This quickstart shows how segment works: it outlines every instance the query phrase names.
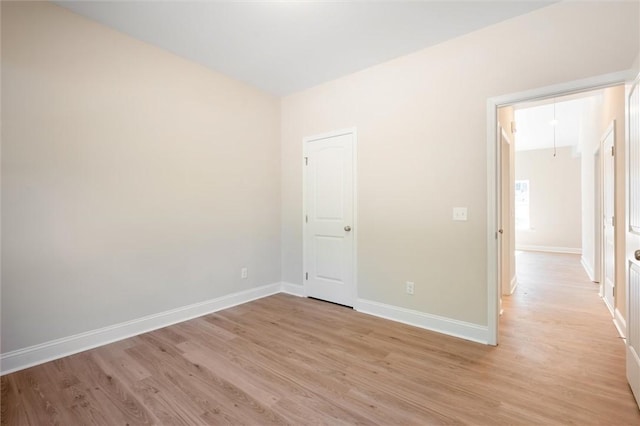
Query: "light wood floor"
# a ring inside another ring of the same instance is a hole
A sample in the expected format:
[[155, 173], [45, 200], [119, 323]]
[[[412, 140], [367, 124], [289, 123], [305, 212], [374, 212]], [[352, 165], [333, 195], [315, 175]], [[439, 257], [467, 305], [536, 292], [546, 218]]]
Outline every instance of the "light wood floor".
[[624, 376], [624, 350], [603, 302], [597, 297], [597, 286], [587, 280], [577, 256], [523, 253], [518, 256], [520, 284], [515, 295], [505, 301], [505, 312], [501, 322], [501, 345], [497, 348], [476, 344], [362, 314], [343, 307], [308, 299], [278, 295], [2, 377], [2, 424], [18, 425], [135, 424], [404, 424], [563, 424], [640, 425], [640, 415]]

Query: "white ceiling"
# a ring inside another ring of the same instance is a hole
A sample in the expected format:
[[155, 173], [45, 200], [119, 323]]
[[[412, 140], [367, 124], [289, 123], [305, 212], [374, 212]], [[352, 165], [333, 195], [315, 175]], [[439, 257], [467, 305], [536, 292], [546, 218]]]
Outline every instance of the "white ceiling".
[[[522, 151], [553, 148], [555, 135], [555, 147], [578, 146], [580, 141], [580, 133], [583, 126], [583, 121], [589, 119], [588, 109], [594, 100], [602, 97], [602, 92], [598, 90], [574, 96], [559, 98], [555, 100], [555, 112], [554, 108], [554, 99], [549, 99], [532, 104], [517, 106], [515, 112], [516, 131], [515, 136], [515, 145], [516, 151]], [[555, 126], [550, 124], [554, 119], [558, 121]]]
[[82, 15], [276, 95], [286, 95], [424, 48], [550, 4], [554, 1], [376, 1], [254, 1], [250, 2], [212, 1], [85, 1], [55, 1], [60, 5]]

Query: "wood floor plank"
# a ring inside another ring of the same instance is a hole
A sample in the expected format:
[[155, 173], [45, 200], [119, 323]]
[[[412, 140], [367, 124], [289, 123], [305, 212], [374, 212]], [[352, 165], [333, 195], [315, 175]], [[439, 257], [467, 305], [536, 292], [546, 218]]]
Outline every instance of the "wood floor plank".
[[235, 367], [229, 360], [218, 357], [203, 347], [193, 345], [184, 355], [185, 359], [193, 363], [208, 369], [222, 379], [237, 386], [243, 392], [250, 395], [259, 402], [263, 406], [269, 407], [278, 401], [281, 396], [277, 395], [264, 386], [264, 382], [257, 380], [255, 376], [248, 376], [243, 369]]
[[[182, 353], [174, 349], [170, 350], [163, 346], [140, 346], [142, 347], [128, 349], [132, 356], [136, 356], [147, 361], [155, 372], [154, 377], [162, 377], [169, 380], [165, 389], [176, 387], [196, 401], [207, 411], [215, 412], [226, 418], [236, 418], [235, 422], [254, 424], [258, 422], [273, 424], [282, 424], [287, 423], [271, 410], [263, 405], [251, 395], [241, 389], [233, 383], [226, 380], [219, 375], [205, 367], [187, 360]], [[145, 335], [140, 337], [151, 342], [151, 336]]]
[[248, 382], [255, 386], [259, 386], [270, 394], [279, 399], [292, 394], [306, 394], [306, 390], [293, 381], [288, 380], [277, 373], [272, 367], [273, 355], [265, 357], [250, 348], [246, 351], [239, 346], [237, 340], [229, 341], [223, 341], [210, 338], [196, 342], [191, 340], [180, 345], [186, 354], [195, 348], [206, 353], [208, 360], [220, 363], [220, 368], [216, 369], [216, 374], [222, 369], [229, 369], [222, 374], [228, 375], [233, 374], [238, 375], [242, 374], [251, 378]]
[[96, 360], [96, 356], [93, 352], [89, 351], [73, 356], [79, 361], [74, 364], [74, 369], [78, 371], [83, 377], [83, 382], [92, 384], [95, 387], [91, 393], [98, 402], [102, 408], [101, 412], [105, 413], [109, 413], [108, 418], [114, 418], [117, 422], [133, 424], [154, 424], [153, 416], [131, 391], [125, 386], [124, 381], [117, 370], [110, 370]]
[[1, 401], [16, 401], [10, 404], [8, 403], [2, 403], [2, 409], [0, 413], [1, 425], [16, 425], [31, 424], [25, 408], [22, 392], [15, 386], [14, 382], [15, 378], [4, 376], [1, 378], [2, 388]]
[[503, 298], [504, 314], [500, 320], [500, 346], [492, 347], [381, 319], [329, 303], [279, 294], [2, 377], [1, 425], [76, 425], [153, 424], [162, 425], [241, 424], [330, 424], [428, 425], [445, 424], [494, 425], [510, 424], [525, 425], [639, 425], [640, 414], [625, 379], [625, 350], [606, 307], [597, 294], [598, 287], [588, 280], [576, 255], [517, 253], [519, 286], [513, 296]]

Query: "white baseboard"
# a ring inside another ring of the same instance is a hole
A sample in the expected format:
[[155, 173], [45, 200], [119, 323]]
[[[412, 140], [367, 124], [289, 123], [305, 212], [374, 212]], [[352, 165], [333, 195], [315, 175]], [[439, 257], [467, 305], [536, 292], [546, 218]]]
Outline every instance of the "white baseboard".
[[595, 275], [591, 265], [589, 265], [586, 259], [582, 255], [581, 259], [581, 263], [590, 280], [593, 282], [596, 282]]
[[626, 339], [626, 322], [619, 310], [616, 308], [614, 311], [614, 316], [613, 321], [616, 328], [621, 338]]
[[501, 296], [511, 296], [514, 292], [518, 284], [517, 277], [515, 274], [510, 281], [509, 284], [508, 288], [502, 290]]
[[573, 254], [582, 254], [582, 249], [580, 248], [559, 247], [551, 246], [524, 245], [516, 245], [516, 250], [529, 251], [535, 251], [556, 253]]
[[55, 340], [13, 351], [0, 355], [0, 374], [3, 375], [104, 345], [191, 319], [281, 292], [283, 288], [283, 283], [275, 283], [240, 292], [170, 310], [156, 314]]
[[518, 283], [517, 275], [514, 275], [510, 283], [510, 295], [512, 295], [517, 287]]
[[488, 344], [488, 327], [466, 322], [430, 314], [395, 306], [362, 299], [357, 299], [355, 309], [360, 312], [395, 321], [464, 339], [486, 344]]
[[281, 291], [284, 293], [301, 297], [306, 297], [306, 293], [305, 289], [303, 285], [295, 284], [287, 282], [282, 282], [281, 285]]
[[[239, 292], [133, 320], [66, 337], [5, 353], [0, 355], [0, 374], [3, 375], [91, 349], [215, 312], [278, 293], [285, 293], [306, 298], [305, 286], [286, 282], [280, 282]], [[376, 302], [358, 299], [355, 309], [361, 312], [484, 344], [488, 343], [488, 327], [479, 325]]]
[[[615, 317], [615, 310], [614, 306], [610, 305], [605, 296], [604, 298], [604, 292], [601, 296], [601, 298], [609, 311], [612, 317]], [[604, 287], [602, 285], [601, 287], [601, 291], [604, 291]]]

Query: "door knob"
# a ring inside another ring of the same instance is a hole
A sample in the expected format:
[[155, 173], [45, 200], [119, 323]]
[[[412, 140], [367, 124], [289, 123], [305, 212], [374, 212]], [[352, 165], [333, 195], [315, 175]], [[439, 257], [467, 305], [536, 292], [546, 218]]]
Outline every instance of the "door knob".
[[351, 227], [347, 225], [347, 226], [344, 227], [344, 230], [348, 232], [351, 231]]
[[640, 250], [636, 250], [634, 253], [635, 259], [639, 261], [640, 261]]

